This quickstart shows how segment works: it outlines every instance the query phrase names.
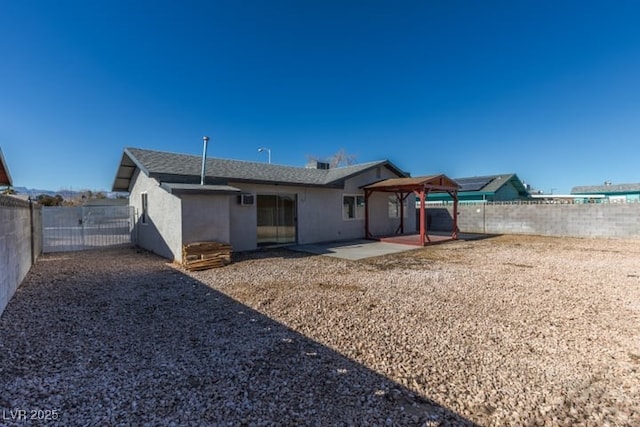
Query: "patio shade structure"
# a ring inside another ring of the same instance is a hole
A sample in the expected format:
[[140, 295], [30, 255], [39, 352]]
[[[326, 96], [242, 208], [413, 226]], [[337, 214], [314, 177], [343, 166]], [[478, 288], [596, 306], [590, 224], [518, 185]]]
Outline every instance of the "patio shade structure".
[[368, 198], [375, 192], [381, 192], [394, 193], [400, 205], [400, 224], [395, 234], [404, 233], [404, 202], [410, 194], [414, 194], [420, 199], [420, 245], [423, 246], [430, 241], [426, 228], [426, 223], [425, 202], [429, 193], [439, 192], [446, 192], [451, 196], [454, 202], [453, 213], [453, 222], [452, 239], [457, 239], [457, 222], [458, 200], [457, 194], [460, 187], [454, 180], [442, 174], [436, 175], [418, 177], [398, 178], [389, 179], [377, 182], [363, 187], [365, 200], [365, 236], [368, 238], [373, 238], [369, 228], [369, 207]]

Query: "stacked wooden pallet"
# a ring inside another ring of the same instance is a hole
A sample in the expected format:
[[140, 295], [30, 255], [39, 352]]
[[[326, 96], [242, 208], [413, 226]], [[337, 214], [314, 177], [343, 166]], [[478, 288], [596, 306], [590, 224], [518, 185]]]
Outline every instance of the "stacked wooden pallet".
[[182, 261], [183, 267], [190, 271], [210, 269], [211, 268], [223, 267], [231, 262], [231, 254], [232, 250], [231, 245], [225, 243], [215, 242], [195, 242], [183, 245], [182, 256]]

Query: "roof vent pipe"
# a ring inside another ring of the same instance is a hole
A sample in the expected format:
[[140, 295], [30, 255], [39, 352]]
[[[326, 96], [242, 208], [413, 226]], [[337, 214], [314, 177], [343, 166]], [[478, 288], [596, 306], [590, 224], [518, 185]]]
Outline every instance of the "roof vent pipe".
[[207, 146], [208, 142], [210, 138], [208, 136], [204, 136], [203, 139], [203, 153], [202, 158], [201, 179], [201, 185], [204, 185], [205, 179], [206, 160]]

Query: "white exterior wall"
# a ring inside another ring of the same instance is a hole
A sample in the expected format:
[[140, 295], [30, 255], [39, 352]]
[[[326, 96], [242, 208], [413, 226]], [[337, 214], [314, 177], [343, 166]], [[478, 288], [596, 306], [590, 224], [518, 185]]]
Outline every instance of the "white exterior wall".
[[[258, 185], [232, 182], [228, 184], [254, 194], [295, 194], [297, 202], [297, 243], [302, 244], [365, 238], [364, 219], [343, 220], [343, 195], [364, 195], [364, 191], [359, 187], [387, 178], [398, 178], [395, 174], [385, 167], [381, 167], [379, 173], [375, 169], [354, 177], [346, 181], [344, 189], [287, 186], [275, 185]], [[256, 206], [242, 206], [232, 197], [230, 208], [231, 229], [230, 238], [234, 251], [257, 249], [257, 221]], [[371, 232], [375, 235], [393, 234], [400, 223], [400, 218], [388, 219], [388, 199], [393, 193], [376, 193], [371, 196], [369, 211]], [[409, 202], [405, 219], [405, 232], [410, 233], [415, 231], [415, 205]]]
[[[229, 196], [230, 228], [230, 241], [232, 245], [233, 251], [239, 251], [252, 250], [257, 248], [257, 210], [255, 205], [242, 206], [237, 201], [237, 196]], [[248, 192], [255, 193], [253, 187], [245, 185], [237, 185], [233, 184], [234, 187], [241, 188]]]
[[[323, 241], [340, 239], [338, 218], [342, 218], [341, 211], [342, 207], [341, 190], [320, 188], [274, 185], [260, 185], [230, 182], [229, 185], [240, 189], [247, 193], [272, 195], [283, 194], [296, 196], [297, 242], [300, 244]], [[252, 250], [257, 248], [257, 205], [241, 206], [234, 197], [231, 202], [231, 239], [234, 250]], [[337, 231], [330, 232], [338, 237], [327, 238], [327, 230], [337, 228]], [[336, 206], [335, 209], [327, 209], [331, 205]]]
[[231, 234], [230, 229], [230, 204], [231, 196], [227, 195], [203, 194], [198, 195], [181, 195], [182, 205], [182, 244], [203, 241], [213, 241], [226, 243], [230, 243]]
[[[160, 187], [158, 181], [149, 177], [137, 170], [132, 180], [129, 202], [135, 209], [136, 218], [135, 233], [138, 245], [163, 257], [177, 261], [181, 261], [182, 233], [182, 217], [181, 200]], [[141, 194], [147, 192], [147, 219], [146, 224], [142, 224], [142, 202]]]
[[345, 240], [364, 237], [364, 220], [343, 220], [343, 194], [364, 194], [359, 191], [345, 191], [341, 189], [318, 189], [308, 188], [299, 198], [298, 227], [300, 244]]

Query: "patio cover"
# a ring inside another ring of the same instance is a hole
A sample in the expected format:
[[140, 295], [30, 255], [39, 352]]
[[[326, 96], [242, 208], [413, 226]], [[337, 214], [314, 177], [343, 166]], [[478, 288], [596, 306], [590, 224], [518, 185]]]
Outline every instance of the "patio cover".
[[453, 223], [452, 238], [457, 240], [457, 221], [458, 199], [457, 194], [460, 187], [455, 181], [445, 175], [444, 174], [418, 177], [388, 179], [364, 186], [365, 198], [365, 236], [368, 238], [373, 238], [369, 229], [369, 205], [368, 200], [373, 192], [383, 192], [394, 193], [400, 203], [400, 224], [395, 234], [404, 233], [404, 202], [410, 194], [415, 194], [420, 199], [420, 243], [423, 247], [429, 240], [426, 228], [426, 223], [425, 202], [430, 192], [447, 192], [452, 198], [454, 202], [453, 215]]

